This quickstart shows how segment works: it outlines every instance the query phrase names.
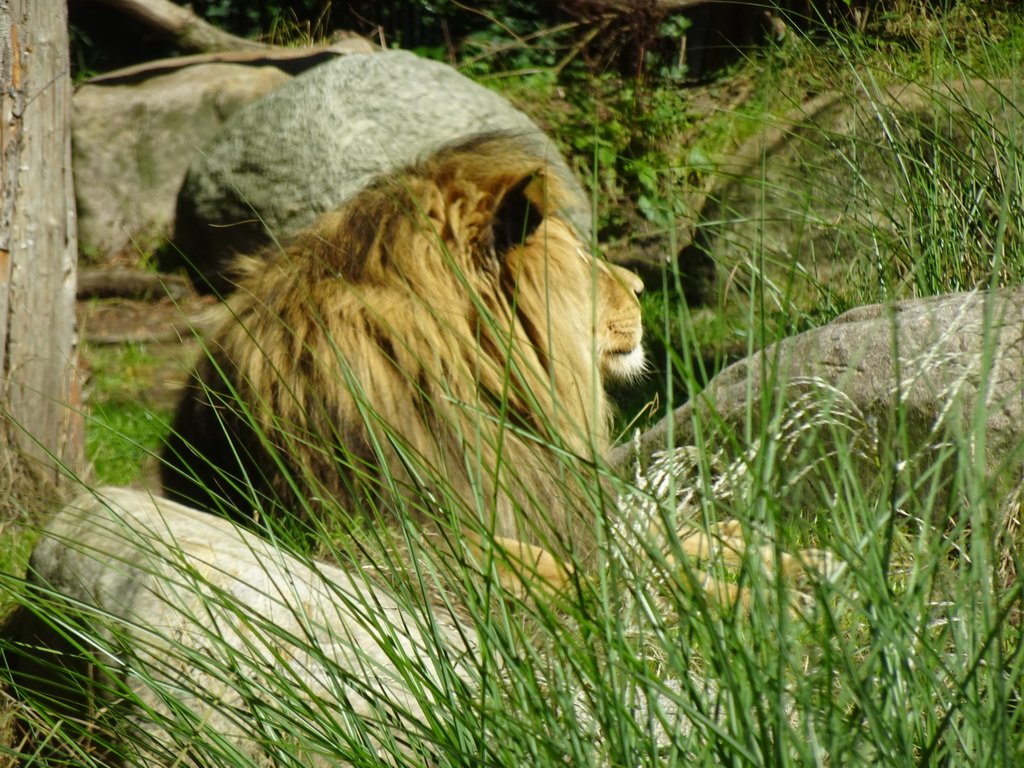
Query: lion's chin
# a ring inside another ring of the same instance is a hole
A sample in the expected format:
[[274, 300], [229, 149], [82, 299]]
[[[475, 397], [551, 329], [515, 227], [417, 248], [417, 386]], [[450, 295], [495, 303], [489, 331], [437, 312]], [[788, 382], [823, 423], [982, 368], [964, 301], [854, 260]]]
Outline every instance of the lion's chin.
[[646, 358], [643, 346], [639, 344], [629, 351], [621, 352], [604, 353], [601, 355], [600, 366], [603, 374], [606, 378], [618, 381], [629, 382], [638, 378], [646, 372]]

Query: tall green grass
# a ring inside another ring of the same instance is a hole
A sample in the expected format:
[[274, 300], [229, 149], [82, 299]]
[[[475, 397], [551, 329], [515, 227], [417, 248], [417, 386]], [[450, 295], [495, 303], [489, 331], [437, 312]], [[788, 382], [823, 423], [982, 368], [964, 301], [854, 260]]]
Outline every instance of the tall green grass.
[[[412, 659], [396, 649], [392, 664], [428, 715], [413, 724], [380, 726], [388, 707], [366, 722], [346, 716], [346, 704], [306, 692], [288, 672], [288, 661], [302, 654], [318, 660], [334, 685], [374, 687], [370, 667], [339, 668], [316, 636], [286, 635], [246, 607], [205, 586], [201, 574], [175, 557], [141, 560], [142, 569], [158, 568], [186, 594], [206, 594], [206, 609], [246, 627], [253, 652], [264, 644], [281, 649], [277, 665], [253, 664], [213, 631], [197, 645], [161, 635], [159, 627], [138, 627], [5, 576], [4, 588], [100, 669], [109, 669], [112, 706], [101, 711], [98, 726], [84, 711], [67, 713], [39, 703], [25, 710], [32, 739], [13, 745], [27, 764], [109, 765], [123, 751], [130, 762], [141, 738], [120, 719], [136, 705], [135, 723], [154, 719], [174, 738], [164, 763], [183, 753], [193, 765], [259, 765], [174, 702], [197, 681], [174, 672], [185, 663], [244, 695], [245, 706], [228, 714], [238, 727], [252, 731], [272, 765], [304, 765], [314, 753], [335, 764], [462, 765], [720, 765], [1014, 765], [1024, 744], [1020, 719], [1019, 583], [1004, 584], [997, 576], [997, 528], [1003, 505], [969, 457], [979, 426], [942, 447], [935, 460], [954, 459], [950, 506], [929, 492], [933, 476], [904, 477], [903, 463], [881, 450], [877, 478], [869, 486], [855, 466], [852, 427], [836, 416], [800, 449], [806, 467], [802, 480], [820, 493], [820, 513], [797, 521], [786, 490], [791, 479], [774, 464], [788, 436], [765, 430], [738, 461], [729, 462], [720, 448], [728, 438], [746, 445], [741, 434], [716, 434], [714, 442], [698, 442], [694, 466], [652, 499], [651, 484], [618, 483], [630, 500], [619, 517], [594, 519], [603, 532], [595, 566], [564, 601], [499, 599], [496, 584], [478, 579], [476, 566], [440, 553], [407, 528], [406, 553], [383, 585], [436, 643]], [[673, 529], [679, 514], [699, 523], [734, 517], [744, 522], [751, 545], [790, 549], [816, 542], [836, 551], [845, 563], [834, 579], [807, 579], [805, 600], [796, 599], [794, 588], [753, 557], [734, 575], [712, 562], [709, 570], [750, 590], [749, 607], [716, 605], [705, 597], [695, 574], [667, 562], [662, 531]], [[437, 600], [453, 595], [464, 633], [477, 644], [468, 672], [455, 668], [453, 650], [435, 624], [453, 619]], [[383, 637], [400, 628], [380, 623], [377, 606], [370, 602], [355, 607]], [[142, 636], [157, 645], [159, 665], [147, 664]], [[92, 677], [71, 681], [95, 696], [98, 685]], [[275, 546], [294, 549], [279, 531]], [[218, 686], [209, 682], [194, 693], [203, 696]], [[8, 655], [26, 651], [8, 639]]]

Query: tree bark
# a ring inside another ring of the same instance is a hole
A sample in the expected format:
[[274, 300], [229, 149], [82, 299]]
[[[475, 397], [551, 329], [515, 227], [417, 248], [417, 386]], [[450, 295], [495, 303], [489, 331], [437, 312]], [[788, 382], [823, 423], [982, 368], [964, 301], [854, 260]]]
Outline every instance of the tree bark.
[[167, 0], [95, 0], [137, 19], [176, 43], [183, 51], [196, 53], [225, 51], [268, 50], [274, 47], [269, 45], [231, 35], [215, 27], [197, 16], [188, 9]]
[[77, 283], [77, 299], [82, 300], [98, 298], [123, 298], [141, 300], [151, 300], [169, 297], [176, 301], [182, 300], [190, 294], [190, 282], [181, 275], [164, 275], [140, 271], [133, 269], [89, 269], [80, 271]]
[[0, 200], [0, 415], [9, 434], [0, 434], [3, 449], [14, 448], [19, 457], [29, 459], [47, 478], [58, 482], [66, 468], [78, 473], [84, 465], [84, 434], [74, 309], [77, 249], [70, 147], [70, 84], [66, 8], [63, 0], [0, 0], [0, 72], [3, 88], [0, 98], [0, 142], [2, 149]]

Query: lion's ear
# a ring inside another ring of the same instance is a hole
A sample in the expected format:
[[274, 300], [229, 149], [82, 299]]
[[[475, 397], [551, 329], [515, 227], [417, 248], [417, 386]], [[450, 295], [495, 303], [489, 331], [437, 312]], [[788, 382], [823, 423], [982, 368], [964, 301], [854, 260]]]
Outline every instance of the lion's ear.
[[496, 203], [491, 224], [492, 243], [497, 254], [502, 254], [516, 246], [522, 245], [531, 234], [540, 226], [545, 213], [531, 198], [529, 191], [536, 193], [536, 189], [531, 190], [531, 185], [542, 183], [542, 179], [535, 175], [530, 175], [521, 179], [507, 190]]

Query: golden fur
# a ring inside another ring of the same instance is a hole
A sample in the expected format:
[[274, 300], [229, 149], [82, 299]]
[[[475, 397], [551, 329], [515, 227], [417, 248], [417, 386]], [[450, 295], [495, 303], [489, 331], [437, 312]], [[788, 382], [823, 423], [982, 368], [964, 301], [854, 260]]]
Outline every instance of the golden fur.
[[[397, 495], [423, 522], [455, 513], [474, 537], [495, 536], [513, 548], [530, 541], [583, 555], [593, 542], [593, 510], [604, 492], [592, 464], [608, 448], [609, 408], [602, 380], [637, 376], [643, 365], [637, 276], [596, 259], [558, 212], [565, 195], [542, 161], [511, 136], [480, 136], [377, 183], [280, 249], [238, 262], [237, 286], [179, 408], [164, 455], [162, 482], [171, 498], [244, 517], [281, 505], [291, 515], [318, 517], [346, 512], [361, 517], [394, 507]], [[532, 562], [547, 555], [530, 547], [514, 554]]]

